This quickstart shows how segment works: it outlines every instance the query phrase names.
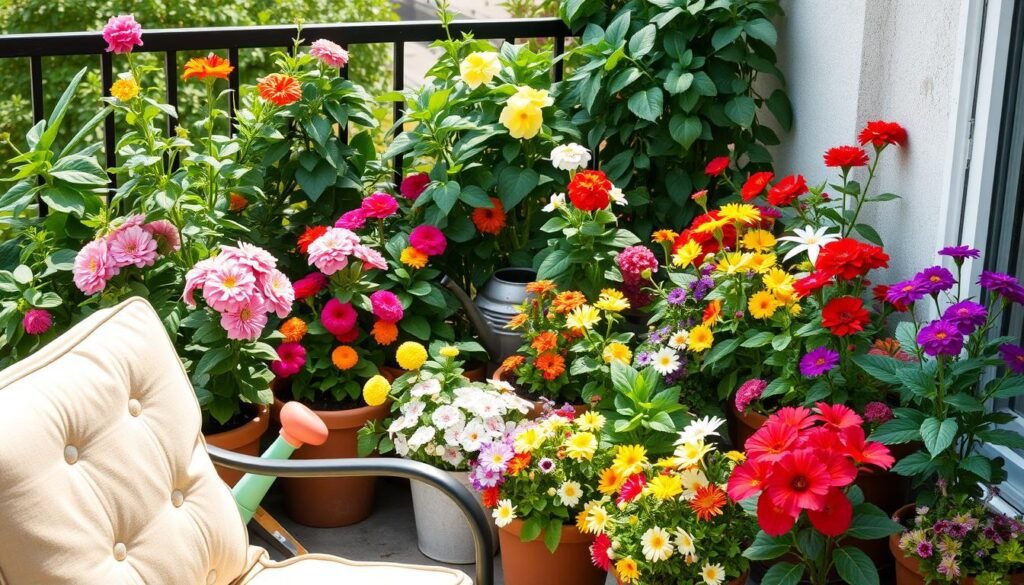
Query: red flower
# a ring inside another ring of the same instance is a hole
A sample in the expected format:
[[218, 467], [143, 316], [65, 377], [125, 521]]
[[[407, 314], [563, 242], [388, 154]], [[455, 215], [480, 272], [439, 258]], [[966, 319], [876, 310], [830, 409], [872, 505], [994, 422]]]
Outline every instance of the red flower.
[[799, 437], [798, 429], [789, 425], [770, 420], [754, 433], [745, 443], [745, 448], [749, 459], [761, 462], [774, 462], [780, 460], [788, 450], [795, 445]]
[[287, 106], [301, 99], [302, 95], [302, 90], [299, 81], [293, 77], [289, 75], [278, 73], [272, 73], [260, 80], [257, 86], [260, 97], [279, 106]]
[[748, 459], [736, 467], [729, 478], [727, 489], [728, 494], [734, 501], [738, 502], [753, 496], [762, 491], [770, 468], [768, 463]]
[[602, 533], [595, 538], [590, 548], [591, 560], [596, 567], [607, 572], [610, 568], [610, 558], [608, 553], [611, 548], [612, 544], [610, 537], [606, 534]]
[[603, 171], [585, 170], [575, 174], [568, 187], [568, 195], [574, 206], [584, 211], [595, 211], [608, 207], [610, 200], [609, 195], [612, 185]]
[[690, 501], [690, 507], [695, 513], [698, 519], [704, 521], [710, 520], [714, 516], [722, 515], [722, 509], [727, 502], [726, 494], [717, 485], [712, 483], [697, 489], [694, 497]]
[[500, 491], [499, 487], [495, 486], [493, 487], [485, 488], [482, 493], [482, 502], [485, 507], [490, 509], [496, 507], [500, 497]]
[[858, 140], [861, 145], [865, 145], [870, 143], [877, 148], [882, 148], [888, 145], [906, 146], [907, 138], [907, 131], [899, 124], [894, 122], [878, 121], [869, 121], [859, 135]]
[[802, 449], [786, 452], [774, 467], [768, 478], [766, 491], [763, 497], [768, 496], [774, 504], [783, 509], [787, 514], [797, 516], [801, 510], [821, 510], [825, 505], [825, 497], [831, 486], [831, 477], [826, 466], [815, 452], [809, 449]]
[[895, 461], [889, 449], [883, 444], [876, 442], [869, 442], [865, 440], [864, 429], [858, 426], [842, 430], [847, 454], [859, 463], [873, 465], [884, 470], [892, 467]]
[[336, 340], [342, 343], [347, 344], [355, 342], [359, 336], [359, 328], [354, 326], [347, 331], [340, 334], [335, 335]]
[[892, 285], [878, 284], [872, 290], [874, 300], [884, 305], [888, 305], [898, 312], [906, 312], [909, 308], [905, 303], [899, 302], [892, 302], [888, 300], [887, 295]]
[[730, 163], [730, 160], [728, 156], [721, 156], [713, 159], [706, 165], [705, 174], [709, 176], [717, 176], [722, 174], [728, 167]]
[[780, 408], [772, 417], [773, 420], [782, 424], [787, 425], [798, 430], [802, 430], [813, 426], [814, 422], [811, 411], [805, 407], [790, 407]]
[[302, 254], [306, 254], [310, 245], [327, 231], [327, 226], [314, 226], [312, 227], [306, 227], [304, 231], [297, 240], [298, 249]]
[[795, 292], [801, 297], [806, 297], [827, 285], [832, 284], [833, 274], [821, 271], [816, 271], [796, 281], [793, 286]]
[[424, 173], [413, 173], [406, 176], [401, 182], [400, 191], [405, 198], [412, 200], [416, 199], [425, 191], [431, 180], [428, 174]]
[[840, 146], [829, 149], [824, 156], [824, 162], [826, 167], [839, 167], [848, 170], [848, 168], [866, 166], [868, 162], [868, 156], [865, 150], [857, 146]]
[[328, 283], [328, 278], [320, 272], [313, 272], [293, 283], [293, 287], [295, 295], [295, 300], [302, 300], [314, 296], [326, 287]]
[[857, 476], [858, 470], [855, 464], [846, 456], [842, 449], [841, 443], [837, 443], [837, 447], [825, 452], [833, 454], [837, 454], [837, 456], [829, 457], [825, 462], [828, 472], [831, 486], [837, 488], [842, 488], [848, 486], [853, 483]]
[[[719, 244], [713, 233], [707, 232], [701, 233], [694, 231], [700, 226], [710, 221], [716, 221], [719, 217], [719, 212], [715, 210], [696, 217], [688, 228], [682, 231], [673, 243], [673, 252], [691, 240], [700, 244], [704, 254], [719, 252]], [[722, 227], [722, 244], [728, 248], [734, 248], [736, 243], [737, 235], [735, 227], [730, 224]]]
[[812, 417], [814, 421], [824, 423], [827, 428], [834, 430], [839, 430], [859, 426], [863, 424], [863, 419], [851, 408], [842, 404], [837, 404], [831, 405], [824, 402], [818, 402], [815, 406], [815, 410], [817, 414]]
[[825, 536], [836, 537], [844, 533], [851, 526], [853, 511], [852, 504], [845, 494], [834, 487], [828, 493], [824, 502], [824, 506], [820, 511], [808, 510], [808, 518], [813, 526]]
[[825, 245], [821, 250], [815, 264], [817, 270], [832, 274], [844, 280], [851, 280], [864, 276], [872, 269], [888, 267], [889, 255], [880, 247], [864, 243], [852, 238], [843, 238]]
[[767, 197], [767, 201], [772, 205], [780, 207], [789, 205], [798, 197], [808, 191], [805, 178], [801, 175], [790, 175], [782, 179], [770, 188]]
[[491, 197], [490, 200], [492, 204], [492, 208], [476, 208], [472, 213], [471, 218], [473, 223], [481, 233], [496, 235], [500, 233], [504, 228], [506, 224], [506, 215], [501, 201], [497, 198]]
[[625, 503], [631, 502], [637, 498], [642, 492], [647, 482], [646, 476], [642, 473], [638, 473], [629, 477], [620, 488], [618, 497], [615, 502], [621, 505]]
[[744, 201], [749, 201], [755, 198], [762, 193], [765, 188], [774, 176], [772, 172], [765, 171], [752, 174], [741, 188], [741, 196]]
[[871, 319], [864, 307], [864, 302], [859, 298], [848, 296], [832, 298], [822, 310], [822, 325], [831, 331], [833, 335], [841, 337], [862, 331]]
[[780, 536], [787, 533], [795, 524], [798, 515], [790, 514], [780, 507], [774, 504], [769, 497], [763, 496], [758, 500], [757, 515], [759, 526], [770, 536]]

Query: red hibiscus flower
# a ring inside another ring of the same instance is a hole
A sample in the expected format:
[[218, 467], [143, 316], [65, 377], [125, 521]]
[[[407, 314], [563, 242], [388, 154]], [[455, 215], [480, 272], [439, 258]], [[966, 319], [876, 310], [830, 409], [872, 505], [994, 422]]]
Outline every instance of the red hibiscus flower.
[[820, 532], [826, 536], [835, 537], [842, 535], [850, 526], [852, 521], [853, 509], [852, 503], [842, 491], [832, 488], [825, 497], [824, 506], [820, 511], [808, 510], [808, 518], [813, 526]]
[[822, 271], [816, 271], [796, 281], [793, 286], [795, 292], [801, 297], [806, 297], [827, 285], [833, 284], [832, 280], [834, 275], [830, 273]]
[[772, 172], [759, 172], [751, 175], [744, 184], [741, 189], [741, 196], [744, 201], [749, 201], [755, 198], [762, 193], [765, 188], [774, 176]]
[[889, 255], [880, 247], [864, 243], [852, 238], [843, 238], [825, 245], [819, 253], [815, 266], [817, 270], [833, 274], [843, 280], [851, 280], [865, 276], [872, 269], [888, 267]]
[[729, 157], [725, 156], [713, 158], [705, 167], [705, 174], [709, 176], [718, 176], [722, 174], [726, 168], [728, 168], [730, 161]]
[[767, 197], [767, 201], [774, 206], [781, 207], [790, 205], [797, 197], [809, 191], [804, 177], [800, 175], [790, 175], [782, 179], [769, 189]]
[[838, 167], [847, 170], [853, 167], [859, 167], [868, 165], [868, 157], [867, 153], [864, 149], [857, 146], [840, 146], [829, 149], [824, 156], [824, 162], [826, 167]]
[[870, 317], [864, 306], [862, 299], [850, 296], [832, 298], [822, 310], [822, 325], [831, 331], [833, 335], [842, 337], [862, 331], [869, 322]]
[[574, 206], [584, 211], [595, 211], [608, 207], [610, 200], [609, 195], [612, 185], [603, 171], [585, 170], [575, 174], [568, 187], [568, 195]]
[[860, 133], [858, 137], [858, 141], [862, 146], [870, 143], [877, 148], [882, 148], [889, 145], [905, 146], [907, 141], [907, 131], [898, 123], [879, 120], [875, 121], [869, 121]]
[[820, 510], [825, 506], [825, 497], [831, 487], [831, 477], [826, 466], [815, 452], [808, 448], [786, 452], [773, 469], [768, 478], [766, 491], [763, 497], [768, 496], [774, 504], [783, 509], [788, 515], [798, 515], [803, 509]]

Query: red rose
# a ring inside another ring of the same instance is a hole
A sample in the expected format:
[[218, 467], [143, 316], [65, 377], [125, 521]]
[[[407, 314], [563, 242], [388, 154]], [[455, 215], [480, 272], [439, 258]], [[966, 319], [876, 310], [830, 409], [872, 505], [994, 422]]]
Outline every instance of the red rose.
[[794, 291], [801, 297], [806, 297], [827, 285], [832, 284], [832, 279], [834, 275], [830, 273], [821, 271], [816, 271], [803, 278], [797, 280], [793, 285]]
[[822, 325], [831, 331], [834, 335], [842, 337], [862, 331], [869, 322], [870, 318], [862, 299], [850, 296], [835, 297], [827, 303], [822, 311]]
[[568, 187], [569, 197], [574, 206], [583, 211], [594, 211], [606, 208], [610, 203], [609, 193], [613, 185], [602, 171], [585, 170], [575, 174]]
[[705, 174], [709, 176], [718, 176], [727, 169], [730, 163], [730, 159], [726, 156], [721, 156], [713, 159], [706, 165]]
[[426, 189], [430, 182], [430, 178], [428, 174], [424, 173], [413, 173], [406, 176], [402, 181], [400, 187], [400, 191], [403, 196], [408, 199], [413, 200], [417, 199]]
[[799, 196], [807, 192], [808, 190], [805, 178], [800, 175], [791, 175], [782, 179], [769, 190], [767, 197], [768, 202], [772, 205], [780, 207], [789, 205]]
[[[673, 252], [691, 240], [700, 244], [704, 254], [719, 252], [719, 244], [713, 232], [698, 233], [695, 229], [707, 222], [716, 220], [720, 217], [717, 209], [713, 211], [697, 216], [688, 228], [682, 231], [673, 243]], [[728, 248], [735, 248], [737, 236], [735, 227], [730, 224], [722, 227], [722, 244]]]
[[851, 238], [844, 238], [825, 245], [821, 250], [815, 264], [815, 268], [835, 275], [844, 280], [851, 280], [865, 276], [871, 269], [888, 267], [889, 256], [880, 247], [863, 243]]
[[874, 147], [879, 148], [889, 145], [905, 146], [907, 139], [907, 131], [899, 124], [894, 122], [878, 121], [869, 121], [859, 135], [858, 140], [861, 145], [865, 145], [871, 143]]
[[824, 162], [826, 167], [840, 167], [844, 169], [848, 169], [852, 167], [859, 167], [868, 165], [868, 156], [865, 150], [857, 146], [840, 146], [829, 149], [824, 156]]
[[741, 196], [744, 201], [749, 201], [757, 197], [765, 188], [774, 176], [772, 172], [758, 172], [749, 177], [741, 189]]

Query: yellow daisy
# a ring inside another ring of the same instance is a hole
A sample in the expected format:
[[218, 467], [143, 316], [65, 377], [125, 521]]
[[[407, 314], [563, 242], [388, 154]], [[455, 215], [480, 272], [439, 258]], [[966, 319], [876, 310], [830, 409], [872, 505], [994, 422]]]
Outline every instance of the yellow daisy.
[[763, 273], [777, 264], [777, 258], [775, 254], [764, 254], [758, 253], [752, 255], [749, 260], [748, 267], [758, 273]]
[[596, 437], [591, 432], [579, 432], [571, 435], [567, 438], [565, 444], [566, 454], [569, 458], [578, 460], [583, 459], [590, 460], [596, 451], [598, 444]]
[[691, 351], [700, 352], [711, 348], [713, 344], [714, 338], [713, 334], [710, 328], [704, 325], [697, 325], [689, 331], [688, 347]]
[[613, 467], [609, 467], [600, 472], [599, 476], [598, 489], [603, 495], [612, 495], [616, 493], [625, 481], [626, 477], [618, 473]]
[[672, 230], [668, 229], [656, 230], [652, 235], [652, 241], [656, 243], [665, 243], [674, 241], [678, 234]]
[[566, 320], [566, 325], [571, 328], [588, 330], [601, 320], [600, 312], [593, 306], [585, 304], [572, 310]]
[[753, 255], [749, 253], [733, 252], [728, 252], [722, 258], [716, 266], [717, 271], [729, 274], [733, 274], [745, 272], [750, 269], [750, 263]]
[[768, 319], [772, 317], [777, 309], [779, 308], [780, 304], [773, 294], [767, 291], [759, 291], [752, 296], [748, 303], [748, 309], [752, 317], [759, 319]]
[[696, 261], [703, 253], [701, 245], [695, 241], [689, 240], [675, 251], [672, 258], [673, 265], [680, 268], [685, 268]]
[[768, 230], [756, 229], [747, 231], [742, 238], [741, 245], [744, 248], [755, 251], [760, 252], [771, 249], [776, 243], [776, 239]]
[[750, 225], [759, 222], [761, 219], [760, 211], [754, 206], [750, 204], [730, 203], [721, 207], [719, 214], [721, 218], [730, 222]]
[[628, 365], [631, 361], [632, 357], [632, 353], [626, 345], [616, 342], [611, 342], [603, 350], [602, 355], [604, 362], [609, 364], [613, 361], [619, 361]]
[[594, 305], [599, 309], [605, 311], [617, 313], [630, 308], [630, 304], [621, 291], [614, 289], [603, 289], [600, 294], [599, 299]]
[[643, 466], [648, 462], [646, 455], [646, 450], [643, 446], [637, 445], [621, 445], [616, 448], [616, 454], [612, 466], [617, 474], [624, 477], [628, 477], [643, 470]]
[[606, 425], [606, 418], [600, 413], [592, 411], [587, 411], [578, 418], [577, 425], [582, 431], [599, 431]]
[[673, 474], [667, 475], [658, 475], [650, 480], [644, 489], [651, 495], [657, 499], [662, 501], [671, 499], [683, 493], [684, 490], [681, 478], [677, 475]]

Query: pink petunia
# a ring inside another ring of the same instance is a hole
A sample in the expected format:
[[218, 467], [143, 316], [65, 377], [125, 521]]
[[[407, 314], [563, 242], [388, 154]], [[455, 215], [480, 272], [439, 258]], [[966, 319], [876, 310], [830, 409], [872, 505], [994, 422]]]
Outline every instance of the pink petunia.
[[344, 67], [347, 63], [349, 59], [349, 53], [338, 44], [326, 39], [320, 39], [312, 43], [310, 51], [311, 55], [318, 58], [325, 64], [331, 67], [338, 68]]
[[142, 46], [142, 27], [135, 19], [133, 15], [120, 15], [109, 19], [102, 32], [102, 37], [107, 43], [106, 51], [121, 54], [129, 53], [137, 46]]
[[120, 268], [134, 265], [139, 268], [153, 265], [157, 257], [157, 243], [151, 234], [141, 227], [134, 226], [117, 231], [109, 240], [109, 254], [116, 267]]
[[164, 219], [160, 219], [140, 226], [151, 234], [157, 242], [160, 253], [165, 254], [179, 251], [181, 247], [181, 243], [180, 234], [176, 226], [171, 221]]
[[326, 232], [312, 243], [308, 248], [309, 264], [314, 265], [322, 272], [328, 276], [348, 266], [349, 258], [353, 253], [355, 246], [360, 245], [359, 237], [350, 230], [343, 228], [329, 228]]
[[410, 245], [418, 251], [429, 256], [436, 256], [444, 253], [447, 245], [446, 237], [440, 229], [433, 225], [426, 224], [415, 227], [411, 232], [409, 238]]
[[386, 270], [388, 266], [384, 257], [377, 251], [367, 246], [361, 244], [354, 247], [353, 255], [364, 263], [364, 268], [375, 268], [381, 270]]
[[257, 285], [261, 291], [269, 309], [275, 312], [279, 318], [286, 318], [291, 311], [292, 304], [295, 299], [295, 292], [292, 284], [286, 276], [278, 270], [274, 269], [270, 274], [260, 276], [257, 280]]
[[396, 295], [389, 291], [380, 290], [371, 294], [370, 297], [373, 313], [376, 317], [383, 321], [394, 323], [400, 321], [404, 315], [404, 311], [400, 301]]
[[93, 240], [84, 246], [76, 256], [73, 268], [73, 279], [77, 287], [86, 294], [91, 295], [104, 290], [107, 281], [119, 272], [109, 255], [108, 246], [105, 240]]
[[215, 266], [208, 275], [204, 283], [202, 292], [207, 305], [220, 312], [231, 311], [237, 311], [239, 306], [250, 303], [254, 298], [262, 303], [262, 294], [256, 294], [256, 280], [251, 268], [245, 266], [219, 255]]
[[267, 323], [266, 308], [260, 299], [253, 297], [240, 302], [228, 309], [221, 312], [220, 324], [226, 330], [228, 339], [254, 341], [259, 337]]

